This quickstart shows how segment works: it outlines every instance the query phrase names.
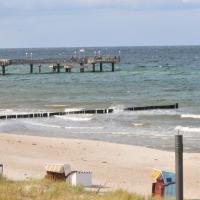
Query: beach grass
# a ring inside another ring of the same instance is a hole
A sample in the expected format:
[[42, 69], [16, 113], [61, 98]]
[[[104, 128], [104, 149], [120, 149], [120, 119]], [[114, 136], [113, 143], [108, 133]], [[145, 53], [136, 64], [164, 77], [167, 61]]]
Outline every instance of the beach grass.
[[78, 187], [74, 187], [63, 182], [53, 182], [49, 180], [38, 180], [16, 181], [11, 181], [3, 177], [0, 177], [0, 199], [3, 200], [80, 200], [135, 200], [151, 200], [151, 197], [144, 197], [136, 194], [132, 194], [122, 190], [119, 190], [112, 192], [104, 194], [99, 194], [95, 192], [91, 192], [85, 191], [83, 187], [79, 186]]

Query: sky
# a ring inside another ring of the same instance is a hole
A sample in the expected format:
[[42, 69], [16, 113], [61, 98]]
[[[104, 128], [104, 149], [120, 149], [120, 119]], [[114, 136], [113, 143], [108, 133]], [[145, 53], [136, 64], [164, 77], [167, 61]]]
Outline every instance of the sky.
[[0, 0], [0, 48], [17, 48], [40, 47], [69, 47], [114, 46], [147, 46], [180, 45], [200, 45], [200, 0]]

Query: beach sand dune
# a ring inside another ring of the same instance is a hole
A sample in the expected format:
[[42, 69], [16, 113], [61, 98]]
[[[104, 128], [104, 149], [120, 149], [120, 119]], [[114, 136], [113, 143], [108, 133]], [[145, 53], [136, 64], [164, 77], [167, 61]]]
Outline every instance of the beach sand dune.
[[[143, 147], [133, 146], [96, 141], [79, 140], [73, 139], [49, 138], [34, 136], [15, 135], [5, 134], [0, 134], [0, 160], [4, 165], [4, 173], [8, 178], [16, 180], [21, 180], [33, 178], [41, 178], [45, 175], [44, 165], [47, 163], [67, 163], [71, 165], [73, 170], [89, 170], [93, 172], [93, 183], [104, 185], [112, 189], [122, 188], [131, 192], [147, 195], [151, 195], [151, 183], [152, 185], [151, 173], [152, 169], [156, 168], [166, 170], [174, 171], [174, 152], [169, 152], [156, 150]], [[200, 199], [200, 168], [200, 153], [184, 153], [184, 179], [185, 197], [192, 199]]]

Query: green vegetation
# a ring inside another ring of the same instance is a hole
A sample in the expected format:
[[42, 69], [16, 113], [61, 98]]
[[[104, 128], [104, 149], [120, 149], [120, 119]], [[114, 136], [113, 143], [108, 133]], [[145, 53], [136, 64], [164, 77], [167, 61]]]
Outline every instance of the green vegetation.
[[149, 200], [152, 198], [147, 198], [134, 194], [129, 194], [129, 193], [122, 190], [118, 190], [114, 192], [109, 193], [102, 195], [98, 194], [94, 192], [89, 192], [85, 191], [82, 187], [73, 187], [63, 182], [52, 182], [48, 180], [28, 181], [12, 181], [5, 179], [7, 178], [0, 177], [0, 199], [3, 200], [80, 200], [135, 200], [143, 200], [147, 199]]

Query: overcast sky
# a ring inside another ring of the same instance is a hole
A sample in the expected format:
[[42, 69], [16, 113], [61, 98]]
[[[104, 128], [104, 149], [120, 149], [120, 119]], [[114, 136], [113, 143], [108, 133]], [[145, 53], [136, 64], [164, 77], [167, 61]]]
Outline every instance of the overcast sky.
[[79, 47], [90, 46], [124, 46], [147, 45], [200, 45], [200, 0], [0, 0], [0, 48], [19, 47], [70, 47], [75, 46]]

